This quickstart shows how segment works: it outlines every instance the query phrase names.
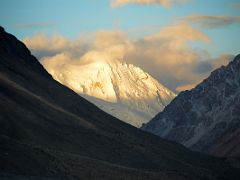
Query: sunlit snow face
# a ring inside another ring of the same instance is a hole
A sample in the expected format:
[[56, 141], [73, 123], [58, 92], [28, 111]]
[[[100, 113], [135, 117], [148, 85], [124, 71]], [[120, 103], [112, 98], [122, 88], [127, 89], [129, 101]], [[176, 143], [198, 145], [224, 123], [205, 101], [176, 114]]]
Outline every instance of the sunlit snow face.
[[120, 99], [122, 101], [131, 99], [138, 100], [144, 99], [148, 100], [150, 99], [154, 99], [158, 96], [157, 91], [162, 92], [161, 96], [167, 99], [173, 95], [175, 95], [161, 85], [154, 79], [148, 74], [144, 72], [139, 68], [132, 65], [127, 64], [114, 59], [106, 53], [100, 52], [92, 51], [83, 56], [81, 59], [73, 61], [69, 61], [66, 54], [63, 54], [64, 58], [67, 59], [65, 63], [63, 60], [58, 61], [61, 57], [52, 58], [48, 58], [42, 61], [43, 64], [48, 71], [52, 74], [55, 79], [71, 88], [75, 91], [80, 94], [85, 94], [111, 102], [116, 102]]
[[96, 51], [92, 51], [87, 53], [79, 59], [71, 60], [68, 54], [57, 55], [59, 57], [45, 58], [42, 62], [45, 67], [57, 81], [69, 87], [79, 94], [105, 111], [120, 119], [137, 127], [141, 127], [142, 123], [146, 123], [148, 121], [166, 106], [175, 96], [175, 94], [161, 84], [147, 73], [138, 67], [115, 59], [109, 53]]
[[[42, 62], [45, 67], [49, 72], [56, 80], [69, 87], [79, 94], [86, 94], [92, 96], [111, 102], [116, 102], [117, 100], [115, 92], [112, 86], [111, 80], [109, 74], [111, 70], [107, 63], [109, 59], [108, 55], [103, 53], [92, 52], [85, 55], [79, 60], [74, 60], [68, 61], [71, 57], [67, 54], [63, 54], [50, 58], [45, 58]], [[63, 60], [66, 59], [66, 61]]]

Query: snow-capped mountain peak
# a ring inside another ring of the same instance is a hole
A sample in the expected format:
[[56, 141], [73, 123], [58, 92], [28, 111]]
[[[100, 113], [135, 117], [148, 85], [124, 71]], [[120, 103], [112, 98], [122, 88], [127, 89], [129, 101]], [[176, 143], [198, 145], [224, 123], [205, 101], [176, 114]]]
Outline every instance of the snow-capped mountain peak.
[[80, 61], [62, 64], [58, 62], [54, 62], [54, 59], [49, 59], [43, 62], [43, 64], [47, 70], [51, 73], [56, 80], [69, 87], [79, 94], [95, 104], [103, 110], [124, 121], [138, 127], [147, 122], [167, 105], [175, 96], [175, 94], [161, 84], [147, 73], [138, 67], [115, 59], [111, 59], [108, 54], [95, 52], [85, 54]]

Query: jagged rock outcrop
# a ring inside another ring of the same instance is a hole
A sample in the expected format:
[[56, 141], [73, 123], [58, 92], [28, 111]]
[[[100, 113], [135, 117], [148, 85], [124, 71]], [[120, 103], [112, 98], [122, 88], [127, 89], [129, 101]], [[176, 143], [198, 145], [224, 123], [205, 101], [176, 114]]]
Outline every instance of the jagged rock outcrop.
[[166, 107], [164, 111], [152, 119], [148, 124], [143, 127], [144, 130], [151, 132], [164, 138], [170, 140], [180, 143], [193, 150], [204, 152], [219, 156], [240, 156], [240, 54], [226, 66], [223, 66], [212, 72], [210, 76], [192, 90], [182, 92]]

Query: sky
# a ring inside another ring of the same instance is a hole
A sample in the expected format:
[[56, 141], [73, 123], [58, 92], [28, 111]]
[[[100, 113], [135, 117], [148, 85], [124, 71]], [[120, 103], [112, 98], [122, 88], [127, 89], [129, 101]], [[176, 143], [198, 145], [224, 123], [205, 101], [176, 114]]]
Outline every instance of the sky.
[[50, 61], [63, 54], [67, 55], [68, 59], [81, 60], [82, 55], [95, 51], [113, 54], [113, 58], [121, 59], [140, 67], [175, 92], [191, 88], [209, 75], [210, 72], [221, 65], [226, 63], [239, 53], [240, 31], [240, 0], [123, 0], [21, 0], [0, 0], [0, 21], [5, 30], [16, 36], [26, 44], [38, 58]]

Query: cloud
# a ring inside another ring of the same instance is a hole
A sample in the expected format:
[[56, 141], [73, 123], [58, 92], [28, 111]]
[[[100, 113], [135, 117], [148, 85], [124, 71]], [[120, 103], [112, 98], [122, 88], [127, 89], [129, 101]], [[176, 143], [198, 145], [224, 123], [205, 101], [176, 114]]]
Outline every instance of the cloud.
[[134, 48], [134, 43], [129, 39], [127, 34], [123, 32], [119, 31], [101, 31], [94, 34], [94, 40], [92, 41], [92, 45], [91, 49], [101, 51], [106, 51], [116, 57], [122, 59], [124, 54], [133, 50]]
[[13, 25], [17, 28], [22, 29], [35, 29], [42, 28], [46, 28], [54, 26], [54, 24], [49, 22], [37, 22], [33, 23], [21, 23]]
[[46, 46], [48, 47], [47, 49], [50, 51], [61, 51], [67, 48], [69, 44], [70, 45], [73, 44], [72, 42], [62, 36], [57, 35], [51, 36], [47, 37], [49, 36], [42, 34], [40, 34], [31, 38], [28, 38], [28, 37], [24, 39], [24, 42], [30, 46], [33, 50], [42, 50], [46, 49]]
[[193, 16], [189, 16], [181, 19], [181, 20], [194, 24], [198, 24], [205, 28], [216, 28], [228, 26], [234, 24], [239, 24], [240, 22], [240, 16], [213, 16], [199, 15], [195, 15]]
[[228, 5], [231, 5], [229, 6], [236, 9], [240, 9], [240, 3], [232, 3]]
[[208, 36], [196, 29], [185, 23], [180, 24], [175, 24], [161, 29], [156, 33], [146, 37], [137, 40], [133, 40], [125, 33], [121, 31], [102, 31], [91, 34], [86, 38], [79, 38], [75, 40], [71, 40], [61, 36], [49, 36], [41, 34], [30, 37], [24, 39], [25, 44], [36, 54], [41, 58], [44, 65], [47, 70], [63, 68], [62, 67], [66, 64], [73, 68], [76, 66], [82, 65], [81, 62], [84, 57], [89, 56], [93, 57], [97, 61], [101, 61], [102, 58], [117, 59], [138, 66], [150, 74], [169, 88], [176, 92], [191, 87], [202, 80], [204, 78], [215, 68], [225, 63], [229, 60], [229, 56], [223, 56], [216, 59], [212, 59], [208, 52], [200, 49], [192, 48], [189, 43], [199, 41], [197, 42], [207, 43], [211, 42]]
[[70, 52], [71, 54], [75, 54], [79, 56], [80, 54], [84, 53], [87, 47], [85, 47], [86, 45], [81, 38], [75, 40], [71, 40], [59, 35], [53, 35], [53, 36], [42, 34], [38, 34], [32, 37], [27, 37], [23, 39], [23, 42], [29, 46], [34, 53], [35, 51], [35, 56], [36, 56], [40, 59], [44, 56], [51, 56], [64, 52]]
[[220, 67], [221, 66], [226, 65], [235, 57], [232, 55], [228, 54], [224, 54], [216, 58], [206, 59], [203, 61], [198, 61], [195, 65], [192, 70], [194, 74], [198, 74], [198, 76], [202, 78], [198, 78], [194, 83], [185, 84], [177, 87], [176, 89], [178, 92], [191, 89], [195, 87], [198, 84], [205, 78], [214, 70]]
[[213, 70], [217, 68], [218, 68], [223, 65], [227, 65], [230, 61], [234, 59], [234, 56], [229, 54], [224, 54], [220, 56], [220, 57], [208, 60], [208, 62], [212, 64], [213, 68], [211, 69]]
[[111, 6], [117, 8], [115, 7], [119, 7], [129, 4], [138, 4], [143, 5], [156, 4], [166, 7], [168, 7], [174, 4], [180, 3], [184, 3], [190, 0], [112, 0], [111, 2]]
[[179, 86], [175, 89], [179, 92], [192, 89], [193, 88], [196, 86], [196, 83], [192, 83], [194, 84], [188, 84], [180, 86]]
[[[165, 41], [169, 42], [171, 41], [175, 41], [177, 47], [178, 46], [180, 48], [179, 44], [180, 45], [183, 45], [185, 42], [190, 41], [197, 41], [210, 42], [210, 40], [208, 36], [196, 29], [192, 27], [185, 23], [179, 23], [181, 24], [176, 24], [168, 27], [162, 28], [160, 32], [145, 38], [146, 41], [151, 42], [155, 42], [159, 43], [161, 41]], [[176, 43], [177, 42], [179, 43]]]
[[146, 37], [142, 40], [135, 43], [136, 49], [133, 53], [128, 54], [127, 60], [131, 63], [136, 64], [143, 68], [148, 72], [149, 72], [161, 82], [171, 89], [176, 91], [176, 87], [180, 84], [189, 83], [195, 81], [199, 78], [198, 74], [192, 73], [192, 70], [200, 58], [199, 53], [189, 45], [189, 42], [196, 41], [204, 42], [205, 43], [211, 40], [204, 34], [186, 24], [177, 24], [162, 29], [157, 33], [153, 35]]

